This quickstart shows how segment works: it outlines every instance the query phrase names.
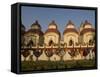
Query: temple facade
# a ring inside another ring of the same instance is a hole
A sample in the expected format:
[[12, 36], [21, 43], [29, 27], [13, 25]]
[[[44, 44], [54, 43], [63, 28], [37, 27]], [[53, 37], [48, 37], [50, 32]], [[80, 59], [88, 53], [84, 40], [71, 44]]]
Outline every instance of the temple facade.
[[63, 33], [63, 35], [64, 43], [65, 43], [69, 46], [75, 45], [78, 44], [79, 33], [74, 24], [70, 19], [69, 21], [65, 27], [65, 29]]
[[90, 23], [86, 20], [81, 26], [80, 33], [80, 37], [82, 37], [82, 43], [84, 44], [93, 45], [93, 44], [95, 37], [95, 30], [92, 25], [91, 23]]
[[[44, 32], [43, 33], [42, 28], [38, 21], [37, 20], [29, 27], [31, 28], [27, 30], [26, 32], [25, 27], [23, 24], [21, 27], [21, 49], [22, 47], [21, 53], [22, 51], [21, 58], [22, 62], [26, 56], [28, 61], [29, 59], [30, 61], [30, 59], [35, 61], [36, 60], [49, 60], [53, 61], [64, 60], [83, 59], [88, 58], [86, 59], [91, 59], [95, 57], [95, 29], [91, 23], [86, 20], [86, 21], [81, 24], [79, 28], [76, 27], [74, 23], [73, 23], [70, 19], [67, 23], [64, 28], [64, 30], [62, 36], [61, 35], [59, 28], [58, 30], [58, 25], [54, 20], [49, 23], [48, 26], [47, 30]], [[25, 54], [30, 54], [28, 55]], [[90, 56], [91, 54], [91, 58]], [[31, 59], [30, 57], [31, 55]], [[28, 52], [30, 53], [27, 53]]]
[[56, 25], [55, 21], [52, 21], [48, 26], [48, 28], [44, 34], [44, 43], [49, 46], [53, 45], [54, 44], [59, 44], [61, 35], [60, 34], [59, 29], [58, 31], [57, 24]]
[[36, 21], [32, 24], [30, 29], [25, 32], [25, 28], [23, 24], [22, 26], [22, 30], [21, 33], [22, 31], [22, 36], [24, 36], [25, 42], [24, 40], [25, 44], [32, 43], [34, 47], [35, 46], [39, 45], [43, 46], [44, 44], [48, 46], [59, 44], [62, 42], [67, 45], [70, 46], [74, 45], [76, 46], [80, 44], [83, 45], [89, 44], [87, 45], [93, 45], [93, 43], [95, 39], [94, 40], [95, 36], [95, 28], [93, 28], [92, 24], [87, 21], [87, 20], [83, 23], [81, 24], [79, 29], [77, 29], [74, 23], [70, 20], [69, 20], [64, 29], [62, 38], [61, 39], [61, 34], [59, 30], [58, 31], [58, 26], [55, 21], [51, 21], [53, 22], [49, 23], [48, 28], [43, 34], [43, 30], [42, 32], [41, 27], [38, 21]]
[[36, 20], [31, 26], [31, 28], [27, 31], [26, 32], [24, 35], [25, 40], [25, 44], [29, 46], [32, 46], [43, 45], [44, 42], [43, 33], [41, 30], [41, 27], [38, 21]]

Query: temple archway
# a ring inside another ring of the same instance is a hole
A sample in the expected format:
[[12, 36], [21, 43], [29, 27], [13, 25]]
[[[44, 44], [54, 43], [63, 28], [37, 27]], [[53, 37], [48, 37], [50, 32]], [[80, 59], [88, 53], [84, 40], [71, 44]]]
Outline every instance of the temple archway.
[[73, 44], [73, 40], [71, 40], [73, 39], [69, 40], [69, 46], [72, 46]]
[[55, 43], [51, 40], [49, 42], [49, 46], [50, 46]]
[[89, 45], [93, 45], [93, 40], [91, 38], [89, 41]]

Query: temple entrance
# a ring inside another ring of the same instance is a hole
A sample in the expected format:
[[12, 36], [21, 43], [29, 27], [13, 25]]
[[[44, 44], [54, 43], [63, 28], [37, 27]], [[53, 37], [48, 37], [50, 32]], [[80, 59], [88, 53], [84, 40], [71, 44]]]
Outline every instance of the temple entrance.
[[93, 40], [90, 39], [89, 41], [89, 45], [93, 45]]
[[51, 46], [54, 42], [51, 40], [49, 42], [49, 46]]
[[29, 40], [28, 44], [27, 45], [27, 46], [32, 47], [34, 44], [32, 40], [33, 39]]
[[69, 42], [69, 46], [72, 46], [73, 44], [72, 38]]

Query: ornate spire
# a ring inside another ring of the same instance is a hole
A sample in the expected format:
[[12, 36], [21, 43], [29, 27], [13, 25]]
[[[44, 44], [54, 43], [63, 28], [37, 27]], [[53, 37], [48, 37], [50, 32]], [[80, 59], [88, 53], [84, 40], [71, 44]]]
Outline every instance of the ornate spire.
[[74, 24], [70, 19], [67, 24], [68, 25], [74, 25]]
[[54, 24], [55, 24], [55, 21], [53, 19], [51, 23]]
[[31, 26], [31, 28], [35, 29], [37, 25], [38, 29], [41, 29], [41, 27], [37, 19]]
[[88, 21], [89, 20], [85, 20], [84, 25], [91, 25], [90, 21], [89, 23]]
[[57, 25], [53, 19], [52, 22], [48, 25]]
[[57, 29], [57, 25], [53, 19], [49, 25], [50, 30], [51, 28], [56, 29]]
[[37, 21], [36, 19], [35, 24], [38, 24], [38, 20]]

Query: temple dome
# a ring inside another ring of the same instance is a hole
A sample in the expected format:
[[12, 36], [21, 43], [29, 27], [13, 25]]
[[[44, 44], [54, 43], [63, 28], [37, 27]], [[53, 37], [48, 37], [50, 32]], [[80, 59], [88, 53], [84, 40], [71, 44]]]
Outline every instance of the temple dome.
[[92, 28], [92, 24], [86, 20], [85, 19], [84, 25], [83, 23], [84, 28]]
[[45, 34], [51, 32], [52, 32], [56, 33], [60, 35], [60, 33], [57, 27], [57, 23], [56, 25], [55, 21], [52, 21], [49, 25], [47, 30], [46, 30]]
[[31, 25], [31, 29], [41, 29], [41, 27], [39, 23], [38, 24], [38, 20], [37, 20]]
[[47, 28], [52, 29], [57, 29], [57, 25], [54, 20], [49, 24], [49, 27]]
[[74, 25], [74, 24], [70, 19], [67, 24], [63, 33], [64, 34], [70, 32], [74, 32], [78, 34], [78, 32]]
[[93, 28], [91, 23], [86, 20], [83, 24], [82, 28], [83, 26], [83, 28], [80, 32], [81, 35], [88, 32], [95, 32], [95, 29]]
[[43, 35], [43, 32], [41, 31], [41, 27], [37, 20], [31, 25], [31, 29], [30, 29], [25, 33], [27, 34], [28, 33], [32, 33], [40, 35]]

